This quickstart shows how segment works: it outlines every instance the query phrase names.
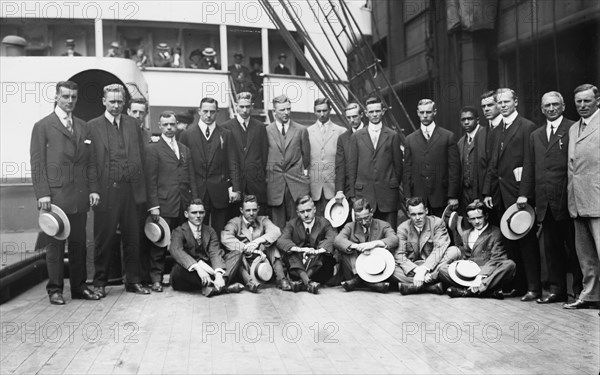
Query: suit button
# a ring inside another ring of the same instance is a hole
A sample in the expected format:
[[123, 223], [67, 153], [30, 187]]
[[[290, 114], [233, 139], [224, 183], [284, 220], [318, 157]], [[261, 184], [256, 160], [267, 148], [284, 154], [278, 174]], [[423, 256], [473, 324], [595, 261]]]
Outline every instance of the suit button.
[[502, 177], [498, 177], [499, 180], [502, 180]]

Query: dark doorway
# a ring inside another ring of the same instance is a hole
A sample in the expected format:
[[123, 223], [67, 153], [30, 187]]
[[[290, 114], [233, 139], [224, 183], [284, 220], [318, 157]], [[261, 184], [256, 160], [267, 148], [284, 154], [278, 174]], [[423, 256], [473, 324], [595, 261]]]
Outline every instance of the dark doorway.
[[117, 83], [122, 85], [125, 89], [126, 95], [125, 96], [126, 103], [130, 101], [131, 96], [125, 84], [113, 74], [103, 70], [93, 69], [80, 72], [69, 79], [75, 82], [79, 85], [78, 96], [78, 101], [74, 113], [75, 116], [87, 121], [99, 116], [106, 110], [102, 103], [103, 89], [107, 85]]

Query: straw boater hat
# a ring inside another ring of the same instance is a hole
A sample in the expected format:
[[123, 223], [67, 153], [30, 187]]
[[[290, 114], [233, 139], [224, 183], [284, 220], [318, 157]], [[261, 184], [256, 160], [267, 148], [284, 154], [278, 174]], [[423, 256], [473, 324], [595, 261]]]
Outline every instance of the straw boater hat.
[[166, 221], [160, 216], [157, 224], [153, 221], [151, 216], [148, 216], [145, 222], [144, 231], [146, 237], [158, 247], [162, 247], [167, 246], [170, 242], [171, 236], [171, 232], [169, 227]]
[[253, 262], [250, 269], [250, 274], [254, 279], [260, 283], [266, 283], [272, 278], [273, 274], [273, 269], [268, 260], [267, 259], [261, 260], [261, 257], [256, 257]]
[[2, 39], [2, 44], [14, 46], [18, 46], [23, 47], [27, 46], [27, 40], [19, 36], [13, 35], [8, 35]]
[[509, 240], [517, 240], [525, 236], [532, 228], [535, 222], [535, 213], [533, 208], [528, 203], [523, 210], [519, 210], [516, 203], [515, 203], [506, 210], [501, 219], [500, 226], [501, 231], [505, 238]]
[[459, 216], [456, 211], [452, 210], [451, 206], [447, 206], [443, 212], [442, 217], [443, 220], [446, 225], [448, 230], [451, 231], [456, 231], [458, 222]]
[[157, 45], [157, 49], [160, 50], [170, 50], [170, 48], [167, 43], [160, 43]]
[[65, 41], [65, 45], [68, 46], [75, 46], [75, 42], [74, 39], [66, 39]]
[[120, 46], [119, 42], [115, 41], [114, 41], [109, 45], [113, 48], [120, 48]]
[[364, 281], [371, 283], [375, 283], [384, 281], [392, 275], [395, 267], [394, 257], [391, 252], [383, 248], [376, 248], [369, 251], [369, 255], [362, 253], [357, 258], [355, 267], [358, 275]]
[[202, 52], [203, 55], [206, 56], [214, 56], [216, 55], [216, 51], [212, 48], [210, 47], [206, 47]]
[[448, 272], [451, 279], [458, 284], [466, 287], [475, 286], [475, 278], [481, 271], [480, 267], [474, 262], [470, 260], [459, 260], [450, 264], [448, 268]]
[[344, 224], [347, 218], [350, 211], [348, 201], [344, 198], [341, 204], [337, 203], [335, 198], [332, 198], [327, 204], [325, 208], [324, 216], [331, 224], [335, 228], [337, 228]]
[[38, 218], [38, 222], [41, 229], [47, 236], [53, 237], [59, 240], [64, 240], [69, 237], [71, 228], [69, 220], [67, 216], [61, 208], [51, 203], [51, 210], [49, 211], [41, 210]]

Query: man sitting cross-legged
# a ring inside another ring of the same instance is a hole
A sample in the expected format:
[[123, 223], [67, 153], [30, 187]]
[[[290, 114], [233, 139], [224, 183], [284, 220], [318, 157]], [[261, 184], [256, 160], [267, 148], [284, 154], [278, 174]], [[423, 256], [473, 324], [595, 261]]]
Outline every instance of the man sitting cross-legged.
[[430, 216], [422, 198], [414, 197], [407, 200], [408, 215], [410, 219], [402, 223], [397, 230], [399, 246], [395, 255], [396, 267], [393, 277], [398, 280], [400, 293], [404, 295], [425, 292], [439, 294], [443, 294], [443, 288], [438, 279], [439, 268], [445, 264], [461, 258], [461, 252], [456, 246], [450, 246], [450, 239], [445, 225], [442, 219], [432, 215]]
[[229, 284], [235, 278], [240, 266], [242, 253], [238, 251], [230, 251], [225, 255], [219, 244], [218, 237], [214, 229], [202, 223], [206, 213], [204, 204], [201, 199], [195, 199], [190, 202], [184, 213], [188, 221], [175, 229], [172, 234], [170, 246], [170, 251], [176, 262], [171, 272], [170, 280], [174, 290], [188, 291], [201, 289], [206, 298], [225, 292], [230, 293], [237, 293], [245, 288], [241, 283]]
[[251, 265], [257, 257], [268, 258], [275, 272], [276, 278], [279, 284], [286, 280], [280, 254], [278, 250], [275, 246], [275, 241], [280, 237], [281, 233], [280, 229], [269, 220], [268, 216], [257, 216], [260, 209], [256, 195], [246, 195], [243, 199], [240, 209], [241, 215], [230, 220], [229, 221], [221, 234], [221, 241], [223, 246], [229, 252], [243, 252], [242, 265], [240, 271], [240, 275], [249, 290], [254, 293], [258, 292], [259, 284], [253, 275], [250, 274]]
[[323, 217], [317, 216], [315, 203], [309, 194], [296, 199], [296, 207], [297, 217], [288, 221], [280, 237], [277, 241], [277, 248], [287, 253], [290, 275], [302, 281], [293, 283], [293, 291], [305, 290], [317, 295], [320, 283], [310, 280], [321, 268], [326, 261], [326, 257], [331, 257], [333, 253], [333, 243], [336, 233], [328, 220]]
[[[439, 270], [439, 278], [446, 285], [450, 285], [446, 292], [451, 297], [489, 297], [503, 299], [502, 286], [510, 282], [514, 278], [516, 267], [515, 262], [508, 259], [500, 229], [488, 223], [488, 216], [487, 207], [482, 203], [470, 203], [466, 208], [468, 219], [473, 228], [465, 232], [459, 242], [463, 260], [471, 260], [480, 267], [480, 271], [472, 281], [466, 280], [461, 280], [461, 275], [456, 264], [452, 267], [448, 264], [443, 264]], [[467, 283], [471, 286], [466, 288]]]
[[363, 198], [359, 198], [354, 201], [353, 205], [354, 217], [354, 221], [346, 224], [342, 230], [335, 239], [335, 248], [340, 252], [342, 272], [347, 281], [342, 282], [343, 288], [349, 292], [362, 285], [366, 285], [371, 289], [385, 294], [389, 288], [389, 282], [368, 283], [359, 278], [356, 269], [356, 261], [360, 253], [367, 252], [376, 248], [384, 248], [393, 253], [396, 249], [398, 245], [398, 239], [389, 223], [385, 221], [373, 218], [373, 210], [369, 202]]

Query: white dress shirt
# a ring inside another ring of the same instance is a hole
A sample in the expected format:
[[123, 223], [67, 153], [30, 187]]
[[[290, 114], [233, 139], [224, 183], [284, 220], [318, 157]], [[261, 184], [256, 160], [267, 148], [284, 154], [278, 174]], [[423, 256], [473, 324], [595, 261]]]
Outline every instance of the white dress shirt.
[[210, 136], [213, 134], [216, 126], [216, 123], [214, 122], [211, 124], [210, 125], [203, 122], [204, 121], [200, 121], [199, 120], [198, 125], [200, 128], [202, 135], [208, 140], [210, 137], [206, 137], [206, 129], [208, 128], [210, 132]]
[[503, 117], [503, 120], [506, 127], [507, 130], [511, 124], [512, 126], [512, 124], [518, 115], [518, 113], [519, 112], [515, 111], [507, 117]]
[[422, 132], [424, 137], [429, 140], [431, 137], [433, 133], [436, 126], [435, 122], [432, 122], [432, 123], [427, 126], [426, 126], [422, 124], [421, 123], [420, 128]]
[[562, 121], [563, 120], [563, 116], [561, 114], [561, 116], [553, 121], [547, 121], [546, 132], [547, 138], [549, 141], [552, 133], [554, 133], [555, 134], [558, 127]]
[[467, 241], [469, 248], [473, 249], [476, 242], [479, 237], [484, 230], [488, 227], [489, 223], [485, 223], [487, 224], [480, 230], [473, 228], [469, 233]]

